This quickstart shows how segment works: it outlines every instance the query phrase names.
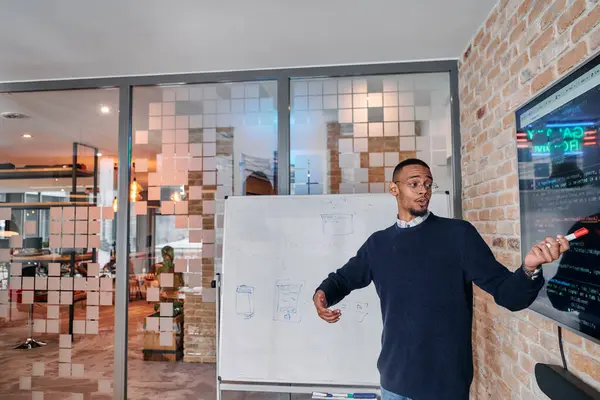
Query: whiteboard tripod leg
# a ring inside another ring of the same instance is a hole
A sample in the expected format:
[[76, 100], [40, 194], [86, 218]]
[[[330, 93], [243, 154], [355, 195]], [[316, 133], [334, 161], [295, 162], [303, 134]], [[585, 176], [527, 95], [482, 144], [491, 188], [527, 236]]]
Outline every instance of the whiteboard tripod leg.
[[211, 284], [216, 290], [216, 341], [215, 339], [216, 360], [215, 364], [216, 370], [216, 400], [221, 400], [222, 396], [221, 389], [220, 368], [220, 345], [219, 341], [220, 337], [220, 321], [221, 287], [221, 276], [218, 272], [215, 276], [215, 280], [212, 281]]

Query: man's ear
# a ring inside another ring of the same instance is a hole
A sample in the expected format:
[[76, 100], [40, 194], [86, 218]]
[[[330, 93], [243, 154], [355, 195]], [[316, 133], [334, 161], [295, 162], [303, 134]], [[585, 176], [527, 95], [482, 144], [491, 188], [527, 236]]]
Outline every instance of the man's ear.
[[389, 187], [390, 193], [395, 197], [397, 197], [399, 194], [399, 190], [397, 186], [394, 182], [390, 182]]

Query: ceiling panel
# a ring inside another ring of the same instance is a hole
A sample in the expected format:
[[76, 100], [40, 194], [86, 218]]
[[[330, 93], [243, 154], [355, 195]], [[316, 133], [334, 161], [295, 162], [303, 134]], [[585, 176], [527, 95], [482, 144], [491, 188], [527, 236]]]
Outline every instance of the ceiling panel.
[[322, 0], [289, 1], [273, 0], [248, 1], [244, 0], [217, 1], [211, 0], [128, 0], [81, 1], [59, 0], [22, 0], [4, 2], [0, 16], [0, 55], [0, 81], [10, 81], [234, 70], [436, 59], [458, 58], [497, 0], [372, 0], [368, 1]]

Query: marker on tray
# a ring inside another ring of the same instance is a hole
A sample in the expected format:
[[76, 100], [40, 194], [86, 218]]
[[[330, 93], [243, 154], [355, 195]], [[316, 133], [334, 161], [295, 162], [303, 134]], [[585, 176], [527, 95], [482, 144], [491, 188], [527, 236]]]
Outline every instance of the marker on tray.
[[320, 398], [343, 399], [376, 399], [377, 395], [374, 393], [361, 393], [343, 394], [331, 393], [313, 392], [313, 398]]
[[[581, 228], [576, 231], [564, 237], [568, 242], [588, 234], [589, 232], [590, 231], [586, 228]], [[551, 243], [546, 243], [547, 247], [551, 247]]]

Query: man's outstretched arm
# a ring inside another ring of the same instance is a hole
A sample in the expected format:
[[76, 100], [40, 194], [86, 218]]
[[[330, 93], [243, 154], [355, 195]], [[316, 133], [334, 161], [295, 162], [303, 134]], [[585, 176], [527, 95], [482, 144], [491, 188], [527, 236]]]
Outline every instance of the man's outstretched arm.
[[347, 263], [336, 271], [329, 274], [327, 278], [321, 283], [317, 289], [313, 299], [320, 317], [329, 322], [335, 322], [339, 317], [339, 311], [331, 311], [326, 308], [337, 304], [353, 290], [359, 289], [367, 286], [371, 283], [372, 277], [368, 257], [367, 246], [366, 242], [358, 251], [356, 255], [349, 259]]
[[465, 227], [462, 265], [468, 276], [474, 283], [492, 295], [496, 303], [512, 311], [517, 311], [527, 308], [533, 303], [544, 283], [544, 279], [541, 275], [534, 279], [529, 278], [525, 270], [532, 269], [544, 263], [548, 263], [557, 259], [564, 251], [568, 250], [568, 243], [562, 236], [559, 240], [547, 238], [548, 247], [543, 242], [536, 245], [524, 261], [523, 265], [514, 272], [510, 271], [495, 258], [491, 250], [473, 226], [467, 223]]

